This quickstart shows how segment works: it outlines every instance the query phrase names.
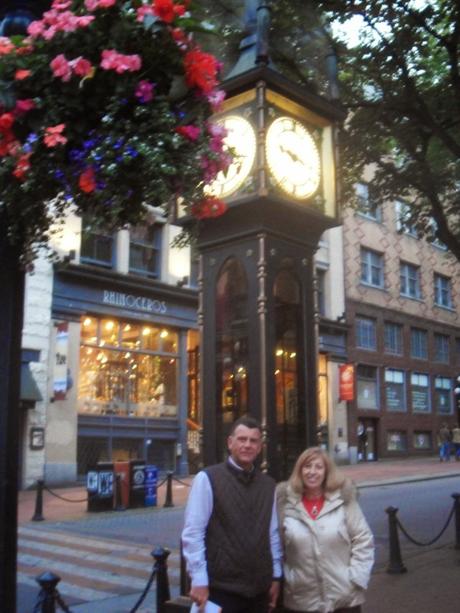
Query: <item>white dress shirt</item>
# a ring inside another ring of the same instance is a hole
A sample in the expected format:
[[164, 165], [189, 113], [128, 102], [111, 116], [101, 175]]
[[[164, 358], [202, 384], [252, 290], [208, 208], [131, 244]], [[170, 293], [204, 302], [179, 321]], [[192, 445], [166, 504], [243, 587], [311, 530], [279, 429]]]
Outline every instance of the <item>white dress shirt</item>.
[[[182, 534], [182, 541], [183, 553], [187, 563], [187, 569], [191, 579], [192, 586], [208, 586], [208, 578], [206, 558], [205, 536], [208, 523], [213, 510], [213, 493], [211, 484], [207, 475], [203, 470], [195, 476], [188, 500], [185, 513], [185, 522]], [[269, 531], [270, 545], [273, 562], [273, 577], [282, 577], [282, 548], [279, 533], [275, 499], [274, 499]], [[237, 470], [242, 470], [230, 457], [229, 461]]]

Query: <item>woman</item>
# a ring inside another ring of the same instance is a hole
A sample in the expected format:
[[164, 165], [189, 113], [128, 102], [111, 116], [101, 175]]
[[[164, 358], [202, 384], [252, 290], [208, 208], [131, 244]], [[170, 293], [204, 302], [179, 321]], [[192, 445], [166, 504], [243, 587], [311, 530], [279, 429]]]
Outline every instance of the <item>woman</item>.
[[286, 612], [319, 613], [360, 613], [374, 558], [373, 536], [357, 501], [356, 489], [351, 481], [338, 473], [334, 463], [320, 447], [313, 447], [304, 451], [299, 457], [288, 481], [277, 486], [277, 499], [280, 529], [284, 547], [284, 587], [283, 604]]

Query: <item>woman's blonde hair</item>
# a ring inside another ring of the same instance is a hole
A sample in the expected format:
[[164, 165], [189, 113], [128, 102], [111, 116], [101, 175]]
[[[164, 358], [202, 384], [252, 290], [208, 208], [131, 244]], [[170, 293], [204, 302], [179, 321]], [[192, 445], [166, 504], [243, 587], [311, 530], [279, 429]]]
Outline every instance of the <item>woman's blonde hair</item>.
[[338, 471], [334, 461], [321, 447], [311, 447], [303, 451], [298, 458], [288, 481], [293, 491], [299, 494], [304, 493], [304, 485], [301, 473], [302, 469], [305, 464], [318, 457], [322, 459], [325, 465], [326, 471], [323, 487], [324, 491], [330, 492], [338, 489], [345, 483], [345, 476]]

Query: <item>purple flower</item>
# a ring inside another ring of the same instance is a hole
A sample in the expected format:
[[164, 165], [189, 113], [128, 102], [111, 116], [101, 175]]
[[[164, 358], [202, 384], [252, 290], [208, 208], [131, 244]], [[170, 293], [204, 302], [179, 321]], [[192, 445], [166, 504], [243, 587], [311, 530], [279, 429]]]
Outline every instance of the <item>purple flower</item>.
[[138, 84], [135, 91], [135, 95], [139, 100], [143, 104], [151, 101], [154, 96], [154, 92], [155, 84], [150, 82], [146, 80], [141, 80]]

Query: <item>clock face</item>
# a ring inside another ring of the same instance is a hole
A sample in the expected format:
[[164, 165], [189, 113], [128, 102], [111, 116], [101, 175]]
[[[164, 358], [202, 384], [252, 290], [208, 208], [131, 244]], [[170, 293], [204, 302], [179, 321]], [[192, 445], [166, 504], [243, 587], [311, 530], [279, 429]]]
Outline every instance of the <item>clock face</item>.
[[320, 182], [320, 157], [316, 144], [307, 129], [298, 120], [288, 117], [280, 117], [271, 124], [268, 130], [266, 140], [266, 158], [271, 173], [277, 184], [289, 195], [298, 199], [305, 199], [313, 195], [318, 189]]
[[227, 131], [227, 135], [224, 140], [226, 147], [233, 150], [234, 157], [232, 162], [225, 172], [220, 171], [211, 185], [207, 189], [208, 193], [216, 197], [224, 197], [230, 195], [238, 189], [249, 175], [253, 165], [256, 151], [256, 139], [254, 130], [249, 122], [245, 119], [239, 116], [227, 116], [215, 123], [224, 127]]

